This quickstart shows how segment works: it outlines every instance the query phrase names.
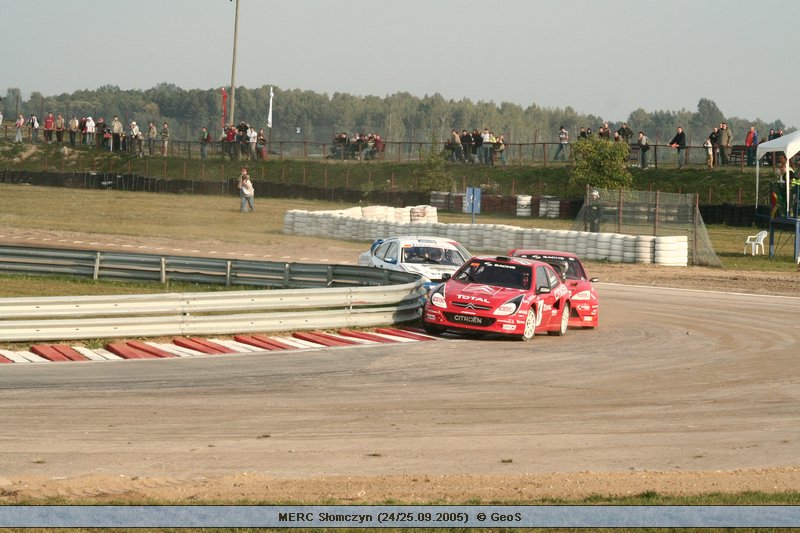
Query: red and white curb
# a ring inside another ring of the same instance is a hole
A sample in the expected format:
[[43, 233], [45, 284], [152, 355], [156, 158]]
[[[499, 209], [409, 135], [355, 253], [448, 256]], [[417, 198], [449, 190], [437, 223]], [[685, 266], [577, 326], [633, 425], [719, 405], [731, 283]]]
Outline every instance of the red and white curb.
[[145, 341], [121, 341], [107, 344], [102, 350], [63, 344], [33, 344], [29, 351], [16, 351], [0, 349], [0, 363], [45, 363], [142, 359], [154, 359], [208, 355], [239, 354], [268, 351], [286, 351], [332, 347], [402, 343], [439, 340], [412, 328], [378, 328], [373, 332], [342, 329], [334, 333], [318, 331], [300, 331], [292, 333], [290, 337], [273, 337], [257, 334], [236, 335], [231, 339], [209, 339], [197, 337], [175, 337], [170, 344]]

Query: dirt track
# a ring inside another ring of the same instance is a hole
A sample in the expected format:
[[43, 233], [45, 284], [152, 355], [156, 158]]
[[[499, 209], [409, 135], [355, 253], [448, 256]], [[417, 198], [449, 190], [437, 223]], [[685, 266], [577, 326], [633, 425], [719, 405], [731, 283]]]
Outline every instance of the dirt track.
[[[7, 502], [56, 496], [92, 501], [158, 499], [163, 501], [252, 499], [313, 502], [335, 499], [341, 502], [530, 501], [545, 497], [581, 498], [592, 494], [633, 494], [649, 490], [674, 494], [715, 492], [800, 490], [800, 440], [796, 427], [800, 386], [794, 323], [797, 299], [628, 288], [614, 284], [713, 286], [731, 292], [785, 292], [800, 296], [796, 277], [640, 266], [596, 265], [591, 274], [601, 276], [602, 319], [599, 331], [572, 331], [564, 338], [539, 337], [529, 344], [492, 340], [454, 340], [405, 346], [311, 351], [281, 359], [274, 355], [186, 360], [74, 364], [0, 369], [0, 399], [4, 406], [4, 430], [0, 440], [0, 500]], [[349, 245], [326, 252], [331, 261], [353, 261]]]

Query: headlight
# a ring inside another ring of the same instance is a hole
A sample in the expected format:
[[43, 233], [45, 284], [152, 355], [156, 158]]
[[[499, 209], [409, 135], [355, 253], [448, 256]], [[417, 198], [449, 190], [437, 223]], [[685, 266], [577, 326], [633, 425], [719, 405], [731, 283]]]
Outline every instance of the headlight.
[[441, 285], [431, 294], [430, 299], [431, 304], [437, 307], [446, 308], [447, 306], [444, 294], [444, 285]]
[[571, 295], [571, 300], [582, 301], [587, 301], [591, 299], [591, 291], [587, 290], [576, 293], [572, 297]]
[[499, 316], [507, 316], [512, 315], [516, 313], [522, 300], [522, 296], [520, 295], [506, 302], [501, 305], [495, 310], [493, 314]]

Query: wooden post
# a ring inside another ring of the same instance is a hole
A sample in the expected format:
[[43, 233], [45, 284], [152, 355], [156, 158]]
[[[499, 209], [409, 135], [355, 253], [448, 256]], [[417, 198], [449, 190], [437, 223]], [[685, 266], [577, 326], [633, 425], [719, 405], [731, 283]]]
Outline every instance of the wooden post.
[[187, 165], [185, 160], [183, 163], [183, 178], [186, 179], [187, 175]]
[[[165, 158], [164, 160], [164, 178], [166, 181], [167, 177], [167, 162]], [[170, 146], [174, 145], [172, 144], [174, 143], [170, 143]]]

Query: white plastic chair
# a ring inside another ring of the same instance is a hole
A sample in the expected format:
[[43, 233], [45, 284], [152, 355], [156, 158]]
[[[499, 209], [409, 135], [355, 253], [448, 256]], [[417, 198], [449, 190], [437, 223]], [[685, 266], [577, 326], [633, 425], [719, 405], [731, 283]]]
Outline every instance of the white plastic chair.
[[746, 238], [743, 251], [744, 255], [749, 244], [751, 247], [751, 255], [757, 255], [759, 252], [759, 247], [761, 255], [765, 253], [764, 246], [764, 240], [767, 236], [769, 232], [762, 230], [755, 235], [749, 236]]

